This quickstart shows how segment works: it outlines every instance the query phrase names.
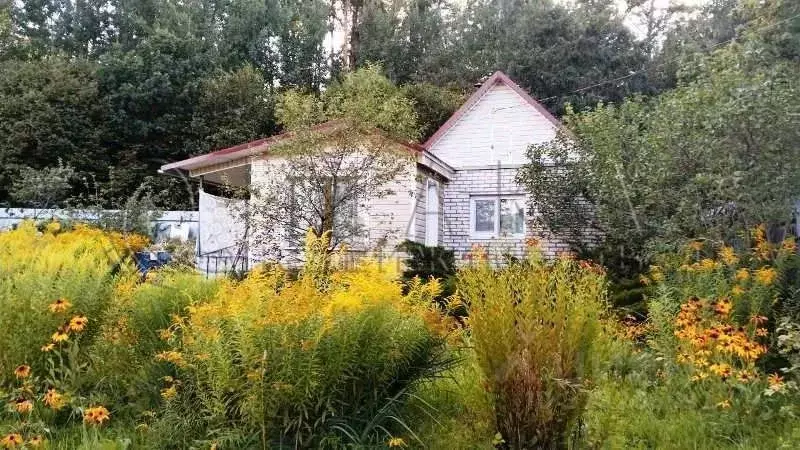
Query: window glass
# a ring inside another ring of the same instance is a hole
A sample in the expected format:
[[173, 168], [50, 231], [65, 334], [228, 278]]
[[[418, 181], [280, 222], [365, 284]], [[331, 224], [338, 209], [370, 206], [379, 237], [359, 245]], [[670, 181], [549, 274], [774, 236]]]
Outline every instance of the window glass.
[[479, 199], [475, 201], [475, 220], [474, 225], [475, 227], [474, 232], [495, 232], [495, 226], [496, 215], [495, 208], [495, 200], [491, 199]]
[[500, 229], [501, 233], [514, 234], [522, 234], [524, 231], [524, 204], [522, 199], [501, 199], [500, 204]]

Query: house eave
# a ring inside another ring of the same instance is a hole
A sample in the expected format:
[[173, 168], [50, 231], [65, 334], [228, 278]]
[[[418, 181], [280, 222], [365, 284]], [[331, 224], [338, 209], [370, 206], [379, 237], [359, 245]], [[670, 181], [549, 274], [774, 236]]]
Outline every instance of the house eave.
[[420, 153], [418, 157], [417, 162], [445, 178], [445, 180], [450, 180], [454, 178], [455, 174], [455, 169], [427, 150]]

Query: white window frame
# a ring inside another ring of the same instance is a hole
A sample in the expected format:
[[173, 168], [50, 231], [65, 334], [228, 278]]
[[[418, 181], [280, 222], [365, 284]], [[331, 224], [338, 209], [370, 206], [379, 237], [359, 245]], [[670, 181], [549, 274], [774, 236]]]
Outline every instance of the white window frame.
[[[470, 208], [469, 233], [470, 237], [480, 239], [496, 238], [501, 236], [519, 238], [525, 236], [527, 231], [527, 219], [528, 215], [524, 195], [472, 195], [470, 198]], [[500, 202], [503, 200], [515, 200], [523, 202], [524, 219], [522, 225], [522, 232], [518, 233], [511, 233], [503, 234], [500, 230], [500, 217], [501, 211]], [[493, 201], [495, 206], [494, 217], [494, 231], [488, 232], [483, 232], [475, 231], [476, 219], [476, 202], [488, 200]]]

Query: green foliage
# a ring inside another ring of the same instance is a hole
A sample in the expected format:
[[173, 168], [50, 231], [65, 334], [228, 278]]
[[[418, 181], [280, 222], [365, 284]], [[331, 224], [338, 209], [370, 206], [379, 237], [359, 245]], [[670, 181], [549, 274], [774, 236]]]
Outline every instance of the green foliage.
[[454, 252], [439, 246], [431, 247], [412, 241], [406, 240], [398, 246], [398, 249], [408, 254], [408, 258], [404, 260], [405, 269], [403, 272], [403, 278], [408, 282], [417, 277], [423, 281], [435, 278], [444, 282], [441, 298], [447, 298], [455, 292], [455, 281], [456, 269]]
[[109, 163], [116, 155], [104, 151], [101, 143], [103, 130], [102, 119], [102, 108], [100, 104], [94, 63], [83, 60], [71, 60], [59, 57], [53, 57], [40, 61], [30, 62], [11, 60], [0, 62], [0, 157], [0, 202], [9, 199], [9, 189], [14, 183], [23, 167], [29, 167], [36, 170], [57, 166], [60, 160], [75, 170], [78, 180], [88, 177], [100, 167]]
[[369, 66], [348, 74], [339, 82], [331, 86], [323, 95], [305, 94], [298, 91], [289, 91], [281, 97], [278, 112], [278, 119], [289, 129], [298, 129], [329, 120], [341, 119], [363, 130], [373, 127], [384, 131], [395, 137], [412, 140], [418, 136], [417, 116], [412, 103], [393, 83], [382, 74], [382, 69], [378, 66]]
[[[226, 282], [211, 302], [193, 307], [188, 318], [171, 325], [181, 352], [162, 357], [177, 369], [177, 397], [167, 401], [167, 409], [154, 431], [159, 438], [180, 447], [197, 442], [220, 442], [230, 446], [252, 445], [333, 448], [381, 444], [392, 437], [392, 432], [413, 435], [400, 414], [413, 386], [449, 367], [452, 361], [443, 348], [444, 339], [427, 327], [425, 310], [438, 315], [428, 306], [436, 292], [422, 286], [403, 297], [400, 284], [374, 262], [350, 272], [335, 272], [324, 282], [330, 263], [324, 237], [321, 246], [310, 244], [308, 250], [315, 254], [308, 259], [316, 262], [292, 284], [279, 268], [257, 270], [240, 283]], [[174, 441], [176, 431], [183, 443]]]
[[476, 359], [475, 352], [469, 348], [458, 350], [459, 364], [443, 373], [439, 377], [421, 384], [406, 407], [409, 427], [414, 430], [426, 447], [434, 449], [473, 450], [491, 448], [496, 434], [494, 422], [492, 396], [485, 388], [484, 378]]
[[139, 284], [132, 278], [124, 279], [116, 285], [113, 302], [97, 321], [101, 337], [90, 349], [90, 356], [93, 364], [86, 383], [94, 385], [94, 395], [105, 404], [113, 406], [116, 413], [134, 419], [144, 411], [159, 407], [162, 377], [174, 374], [154, 359], [154, 355], [169, 348], [169, 343], [164, 338], [173, 322], [174, 317], [184, 314], [188, 306], [205, 303], [214, 296], [218, 287], [216, 282], [199, 278], [193, 270], [164, 269], [148, 274], [148, 282]]
[[47, 167], [40, 170], [36, 170], [29, 167], [22, 167], [12, 187], [10, 194], [11, 198], [21, 205], [37, 208], [48, 208], [62, 205], [63, 201], [67, 199], [71, 186], [70, 184], [75, 175], [73, 168], [60, 162], [57, 167]]
[[[684, 237], [705, 236], [728, 241], [759, 222], [779, 227], [789, 222], [798, 183], [797, 127], [794, 122], [799, 98], [794, 82], [800, 74], [800, 66], [793, 62], [775, 62], [760, 56], [752, 43], [730, 46], [699, 62], [693, 80], [655, 99], [632, 98], [619, 105], [608, 105], [580, 114], [572, 114], [565, 120], [573, 133], [565, 133], [552, 143], [532, 147], [528, 152], [532, 162], [521, 171], [520, 178], [536, 199], [542, 222], [556, 233], [563, 232], [577, 248], [598, 253], [603, 261], [622, 273], [639, 270], [648, 259], [650, 247]], [[593, 236], [602, 235], [602, 246], [593, 248]]]
[[443, 88], [424, 82], [404, 85], [402, 88], [404, 95], [412, 101], [417, 114], [420, 131], [419, 135], [421, 142], [428, 138], [462, 105], [466, 98], [462, 92], [451, 88]]
[[606, 310], [604, 274], [598, 268], [563, 258], [552, 263], [544, 262], [539, 252], [533, 249], [527, 260], [515, 263], [503, 269], [494, 269], [484, 260], [459, 272], [458, 289], [468, 307], [471, 334], [478, 361], [494, 398], [497, 430], [510, 448], [562, 448], [566, 445], [583, 411], [587, 397], [587, 382], [594, 376], [595, 364], [593, 347], [601, 334], [601, 318]]
[[780, 245], [768, 244], [758, 230], [753, 250], [736, 253], [731, 248], [707, 241], [695, 241], [675, 251], [662, 254], [651, 270], [647, 282], [653, 286], [649, 299], [650, 319], [600, 346], [607, 366], [597, 379], [597, 388], [591, 392], [585, 420], [587, 444], [593, 447], [617, 448], [791, 448], [800, 426], [797, 416], [796, 349], [796, 327], [791, 320], [781, 319], [782, 304], [786, 300], [781, 293], [781, 281], [797, 256], [791, 239]]

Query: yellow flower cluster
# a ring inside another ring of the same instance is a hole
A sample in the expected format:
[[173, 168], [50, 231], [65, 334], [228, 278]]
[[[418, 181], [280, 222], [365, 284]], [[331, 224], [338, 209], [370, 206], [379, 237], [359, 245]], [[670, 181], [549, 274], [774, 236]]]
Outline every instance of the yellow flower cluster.
[[681, 351], [677, 361], [691, 364], [695, 370], [694, 380], [701, 380], [706, 378], [711, 374], [723, 379], [731, 379], [735, 374], [738, 381], [745, 382], [752, 380], [755, 361], [766, 352], [766, 347], [753, 338], [767, 336], [766, 330], [758, 326], [763, 323], [764, 318], [757, 316], [751, 320], [752, 325], [747, 328], [734, 326], [730, 319], [732, 304], [729, 298], [722, 298], [712, 301], [692, 297], [682, 305], [675, 321], [675, 335], [679, 340]]

